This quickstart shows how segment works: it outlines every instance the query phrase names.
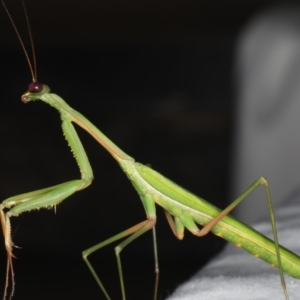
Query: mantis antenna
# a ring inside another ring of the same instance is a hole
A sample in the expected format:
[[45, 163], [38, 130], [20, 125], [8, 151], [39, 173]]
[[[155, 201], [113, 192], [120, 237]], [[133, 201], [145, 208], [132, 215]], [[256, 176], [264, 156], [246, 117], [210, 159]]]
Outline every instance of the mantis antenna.
[[35, 51], [32, 34], [31, 28], [26, 7], [24, 0], [21, 0], [23, 6], [23, 10], [25, 15], [28, 32], [29, 36], [32, 53], [32, 58], [33, 64], [31, 61], [23, 41], [19, 32], [11, 15], [4, 1], [5, 0], [1, 0], [3, 6], [10, 20], [13, 27], [18, 38], [24, 53], [29, 66], [33, 82], [37, 82], [37, 77], [36, 58]]

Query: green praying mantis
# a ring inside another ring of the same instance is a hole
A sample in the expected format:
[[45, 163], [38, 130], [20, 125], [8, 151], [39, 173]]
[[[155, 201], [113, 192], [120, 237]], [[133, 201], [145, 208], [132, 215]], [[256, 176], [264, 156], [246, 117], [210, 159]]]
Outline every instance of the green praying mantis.
[[[92, 136], [100, 145], [106, 149], [117, 162], [132, 184], [141, 199], [146, 215], [145, 220], [125, 230], [102, 242], [83, 251], [83, 259], [106, 298], [111, 299], [107, 290], [89, 260], [91, 254], [107, 245], [124, 238], [124, 240], [115, 247], [122, 299], [126, 299], [125, 288], [120, 253], [130, 243], [148, 231], [152, 229], [153, 238], [155, 265], [155, 281], [153, 298], [157, 300], [159, 270], [155, 227], [156, 221], [156, 205], [162, 207], [172, 231], [178, 239], [183, 239], [185, 228], [197, 237], [205, 236], [210, 231], [257, 257], [278, 268], [285, 297], [288, 298], [283, 272], [295, 278], [300, 278], [300, 257], [287, 249], [279, 245], [278, 240], [268, 182], [262, 177], [255, 181], [248, 189], [223, 211], [191, 193], [173, 182], [154, 170], [150, 167], [137, 162], [117, 146], [83, 115], [71, 107], [59, 96], [50, 92], [50, 88], [46, 85], [37, 82], [35, 58], [33, 62], [33, 67], [19, 34], [3, 1], [1, 0], [20, 40], [32, 73], [33, 82], [29, 84], [28, 91], [20, 98], [25, 103], [40, 100], [51, 106], [59, 112], [61, 118], [63, 133], [76, 160], [81, 174], [81, 179], [73, 180], [42, 189], [29, 192], [11, 197], [3, 201], [0, 206], [0, 217], [7, 255], [6, 280], [3, 299], [12, 298], [15, 290], [15, 285], [13, 263], [14, 256], [13, 251], [12, 232], [10, 219], [25, 212], [42, 208], [54, 207], [75, 193], [89, 186], [93, 179], [93, 172], [86, 153], [73, 125], [75, 123]], [[255, 189], [260, 185], [264, 186], [269, 207], [274, 238], [274, 242], [252, 228], [230, 216], [229, 212], [241, 202]], [[8, 290], [10, 284], [11, 290], [8, 296]], [[198, 225], [202, 226], [201, 230]]]

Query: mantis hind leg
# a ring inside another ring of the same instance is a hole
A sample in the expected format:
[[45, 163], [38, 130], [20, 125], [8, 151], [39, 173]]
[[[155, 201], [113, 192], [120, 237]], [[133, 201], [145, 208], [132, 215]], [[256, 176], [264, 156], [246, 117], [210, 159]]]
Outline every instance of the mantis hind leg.
[[272, 228], [273, 235], [275, 246], [278, 265], [282, 288], [284, 292], [286, 300], [290, 299], [289, 298], [284, 277], [280, 255], [278, 238], [275, 219], [273, 206], [268, 181], [264, 177], [260, 177], [251, 185], [235, 200], [217, 216], [213, 219], [205, 226], [202, 229], [202, 234], [206, 234], [225, 216], [240, 203], [254, 190], [259, 186], [263, 185], [265, 189], [267, 203], [268, 205]]
[[277, 232], [272, 201], [271, 199], [269, 186], [268, 182], [264, 177], [260, 177], [243, 193], [226, 208], [217, 216], [213, 219], [205, 226], [201, 230], [202, 235], [206, 234], [225, 216], [240, 203], [254, 190], [259, 186], [263, 185], [265, 189], [266, 197], [268, 205], [270, 218], [271, 218], [272, 229], [275, 246], [279, 272], [282, 286], [285, 296], [287, 300], [289, 299], [285, 281], [282, 266], [280, 254], [279, 249], [279, 245]]

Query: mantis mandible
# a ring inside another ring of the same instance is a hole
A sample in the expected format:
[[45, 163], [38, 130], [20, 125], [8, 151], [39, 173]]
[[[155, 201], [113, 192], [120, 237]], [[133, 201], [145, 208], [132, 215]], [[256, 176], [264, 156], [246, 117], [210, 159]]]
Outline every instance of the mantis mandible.
[[[12, 286], [10, 298], [13, 296], [15, 287], [13, 264], [13, 247], [10, 218], [32, 210], [54, 207], [61, 202], [76, 192], [89, 186], [93, 179], [93, 173], [86, 153], [73, 125], [75, 123], [86, 131], [108, 151], [117, 162], [125, 173], [140, 197], [146, 213], [147, 219], [84, 251], [83, 258], [106, 298], [110, 299], [109, 294], [88, 259], [89, 255], [103, 247], [122, 238], [127, 238], [115, 248], [117, 259], [122, 296], [125, 300], [125, 289], [120, 256], [120, 252], [131, 242], [149, 230], [153, 231], [156, 276], [154, 292], [154, 300], [157, 296], [158, 284], [158, 260], [155, 229], [156, 220], [155, 203], [164, 209], [166, 217], [175, 236], [179, 239], [183, 238], [185, 228], [196, 236], [203, 236], [211, 231], [215, 234], [231, 242], [279, 269], [282, 285], [286, 299], [288, 299], [283, 273], [284, 272], [295, 278], [300, 278], [300, 271], [299, 267], [300, 257], [278, 244], [273, 210], [267, 181], [261, 177], [250, 186], [246, 191], [224, 210], [220, 210], [204, 200], [194, 195], [176, 184], [146, 165], [140, 164], [118, 147], [84, 116], [72, 108], [59, 96], [50, 92], [50, 88], [46, 85], [37, 82], [35, 61], [31, 64], [26, 51], [24, 49], [31, 71], [33, 80], [30, 84], [27, 91], [21, 98], [24, 103], [40, 100], [51, 106], [59, 112], [62, 122], [62, 130], [77, 162], [81, 173], [81, 178], [38, 190], [14, 196], [4, 200], [0, 206], [1, 221], [7, 255], [6, 284], [3, 298], [7, 298], [7, 290], [10, 282]], [[248, 226], [228, 215], [228, 213], [259, 185], [264, 185], [270, 212], [275, 243]], [[204, 226], [200, 230], [197, 224]], [[6, 8], [2, 0], [2, 4]]]

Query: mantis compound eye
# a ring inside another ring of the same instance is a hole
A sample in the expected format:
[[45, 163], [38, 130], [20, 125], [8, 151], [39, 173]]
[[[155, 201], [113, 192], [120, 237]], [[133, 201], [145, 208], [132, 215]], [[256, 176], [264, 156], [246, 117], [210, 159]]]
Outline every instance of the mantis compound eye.
[[22, 102], [27, 103], [32, 100], [38, 100], [42, 99], [40, 97], [46, 93], [48, 93], [50, 92], [50, 88], [46, 85], [36, 82], [31, 82], [28, 87], [28, 91], [24, 94], [22, 95], [21, 100]]
[[37, 82], [34, 82], [30, 83], [28, 87], [28, 91], [31, 93], [38, 93], [42, 91], [43, 89], [43, 84]]

